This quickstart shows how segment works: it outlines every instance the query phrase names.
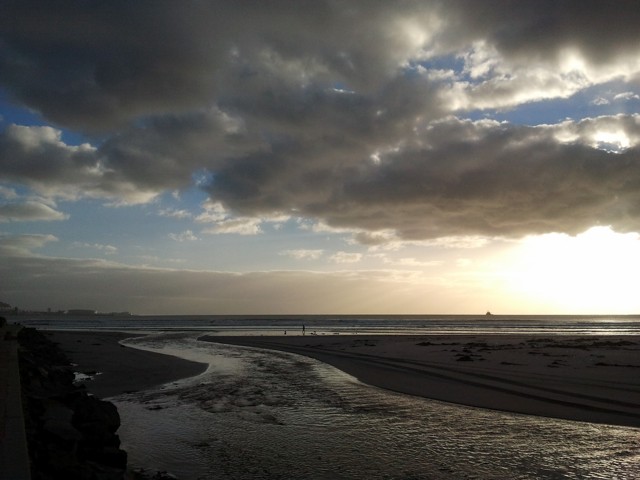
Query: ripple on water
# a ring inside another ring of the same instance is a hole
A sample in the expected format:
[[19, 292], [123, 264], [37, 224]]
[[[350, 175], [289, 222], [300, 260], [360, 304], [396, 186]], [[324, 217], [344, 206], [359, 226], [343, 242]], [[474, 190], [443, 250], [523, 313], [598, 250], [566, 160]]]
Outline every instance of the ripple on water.
[[203, 375], [175, 383], [166, 388], [121, 396], [116, 400], [123, 419], [120, 435], [134, 465], [165, 469], [178, 475], [182, 480], [203, 478], [262, 478], [513, 479], [613, 479], [633, 479], [640, 474], [640, 443], [637, 429], [589, 424], [498, 412], [453, 405], [389, 392], [362, 384], [345, 373], [310, 359], [286, 353], [198, 342], [190, 334], [136, 338], [135, 345], [163, 352], [186, 353], [187, 358], [213, 362]]

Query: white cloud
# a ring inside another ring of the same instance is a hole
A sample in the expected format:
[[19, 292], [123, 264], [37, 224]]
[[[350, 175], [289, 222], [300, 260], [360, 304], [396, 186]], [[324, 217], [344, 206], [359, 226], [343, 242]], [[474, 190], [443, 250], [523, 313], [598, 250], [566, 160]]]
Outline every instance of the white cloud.
[[640, 100], [640, 95], [637, 94], [633, 92], [627, 91], [628, 92], [623, 92], [615, 95], [613, 98], [617, 101], [619, 101]]
[[16, 191], [12, 188], [7, 187], [0, 185], [0, 197], [1, 197], [7, 200], [12, 200], [18, 198]]
[[262, 233], [260, 226], [262, 219], [251, 217], [235, 217], [228, 211], [224, 207], [221, 203], [208, 201], [203, 204], [204, 212], [197, 216], [195, 220], [199, 223], [210, 223], [214, 225], [203, 229], [201, 233], [210, 234], [225, 234], [256, 235]]
[[8, 257], [17, 256], [32, 256], [33, 252], [31, 251], [41, 248], [50, 242], [54, 242], [58, 241], [58, 238], [49, 234], [32, 234], [14, 235], [0, 234], [0, 255], [10, 256]]
[[229, 214], [221, 203], [217, 202], [207, 201], [202, 206], [204, 211], [195, 218], [195, 221], [199, 223], [216, 223], [228, 218]]
[[475, 249], [483, 247], [495, 240], [497, 240], [482, 236], [469, 235], [467, 236], [440, 237], [436, 239], [423, 241], [419, 243], [424, 246], [433, 246], [454, 249]]
[[444, 262], [440, 260], [419, 260], [415, 258], [407, 257], [396, 259], [390, 259], [388, 258], [384, 261], [387, 263], [399, 266], [410, 267], [434, 267], [442, 265]]
[[194, 234], [192, 230], [187, 230], [183, 232], [178, 234], [172, 233], [168, 234], [169, 238], [175, 241], [180, 242], [194, 241], [198, 240], [198, 237]]
[[282, 214], [281, 212], [275, 211], [260, 217], [250, 217], [236, 216], [219, 202], [207, 201], [202, 206], [204, 211], [195, 218], [196, 223], [213, 224], [213, 226], [204, 229], [202, 233], [213, 234], [228, 234], [255, 235], [263, 233], [261, 226], [269, 223], [276, 230], [281, 228], [284, 223], [290, 219], [290, 216]]
[[73, 242], [73, 247], [88, 248], [98, 250], [103, 252], [108, 255], [112, 255], [117, 253], [118, 251], [117, 247], [107, 244], [94, 243], [78, 242]]
[[261, 219], [237, 217], [238, 218], [230, 218], [223, 220], [217, 222], [214, 226], [203, 229], [202, 232], [208, 234], [227, 234], [250, 235], [255, 235], [263, 233], [260, 227]]
[[27, 201], [23, 203], [12, 203], [0, 204], [0, 222], [17, 221], [56, 221], [69, 219], [69, 215], [56, 210], [41, 202], [37, 201]]
[[364, 256], [360, 253], [352, 253], [340, 251], [328, 257], [333, 262], [341, 264], [356, 263], [360, 262]]
[[353, 242], [367, 246], [374, 250], [378, 248], [393, 249], [399, 249], [402, 243], [394, 230], [386, 229], [387, 230], [371, 231], [360, 231], [354, 232], [353, 238]]
[[316, 260], [320, 258], [323, 254], [325, 250], [319, 249], [296, 249], [292, 250], [286, 250], [279, 253], [282, 255], [287, 256], [293, 258], [297, 260]]
[[186, 219], [194, 217], [189, 211], [182, 209], [165, 208], [167, 209], [162, 209], [157, 212], [161, 216], [180, 219]]
[[581, 143], [600, 150], [620, 152], [640, 145], [640, 114], [633, 115], [626, 115], [604, 116], [584, 119], [578, 122], [567, 121], [555, 126], [548, 127], [561, 143]]
[[135, 258], [142, 263], [133, 268], [147, 268], [170, 265], [175, 265], [184, 264], [185, 260], [180, 258], [171, 258], [164, 256], [161, 257], [153, 255], [140, 255]]

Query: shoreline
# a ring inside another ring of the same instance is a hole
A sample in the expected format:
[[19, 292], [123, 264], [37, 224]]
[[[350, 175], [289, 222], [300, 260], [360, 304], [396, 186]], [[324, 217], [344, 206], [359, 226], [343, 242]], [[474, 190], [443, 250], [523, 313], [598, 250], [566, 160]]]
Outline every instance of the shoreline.
[[[619, 335], [607, 336], [572, 336], [506, 335], [406, 335], [202, 336], [198, 340], [282, 351], [307, 356], [331, 365], [367, 384], [397, 392], [461, 405], [554, 418], [633, 427], [640, 426], [640, 336]], [[208, 365], [168, 355], [122, 346], [119, 340], [141, 335], [122, 332], [64, 331], [45, 331], [46, 335], [60, 346], [83, 373], [102, 372], [91, 380], [83, 382], [88, 391], [102, 398], [145, 389], [202, 373]]]
[[106, 398], [125, 393], [147, 389], [155, 386], [200, 374], [208, 368], [208, 364], [195, 362], [170, 355], [147, 351], [121, 345], [119, 341], [125, 339], [144, 335], [123, 332], [48, 330], [40, 331], [54, 342], [77, 366], [77, 371], [90, 375], [93, 379], [82, 382], [88, 391], [100, 398]]
[[350, 335], [320, 336], [301, 336], [230, 337], [220, 336], [203, 336], [198, 340], [283, 351], [307, 356], [331, 365], [353, 376], [364, 383], [396, 392], [457, 404], [508, 412], [603, 424], [640, 427], [640, 336], [566, 336], [546, 337], [539, 335], [428, 335], [409, 336], [377, 335]]

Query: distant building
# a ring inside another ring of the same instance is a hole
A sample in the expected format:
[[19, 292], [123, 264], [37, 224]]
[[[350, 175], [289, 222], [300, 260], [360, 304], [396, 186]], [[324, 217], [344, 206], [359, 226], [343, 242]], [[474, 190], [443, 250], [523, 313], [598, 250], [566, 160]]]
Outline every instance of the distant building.
[[96, 315], [97, 311], [96, 310], [84, 309], [71, 309], [66, 311], [67, 316], [68, 315]]

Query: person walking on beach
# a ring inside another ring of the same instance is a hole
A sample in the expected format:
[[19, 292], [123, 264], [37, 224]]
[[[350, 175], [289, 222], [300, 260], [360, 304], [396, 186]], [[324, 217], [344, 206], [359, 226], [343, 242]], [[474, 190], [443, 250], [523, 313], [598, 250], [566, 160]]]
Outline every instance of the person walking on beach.
[[305, 334], [305, 325], [302, 325], [302, 333], [304, 337]]

